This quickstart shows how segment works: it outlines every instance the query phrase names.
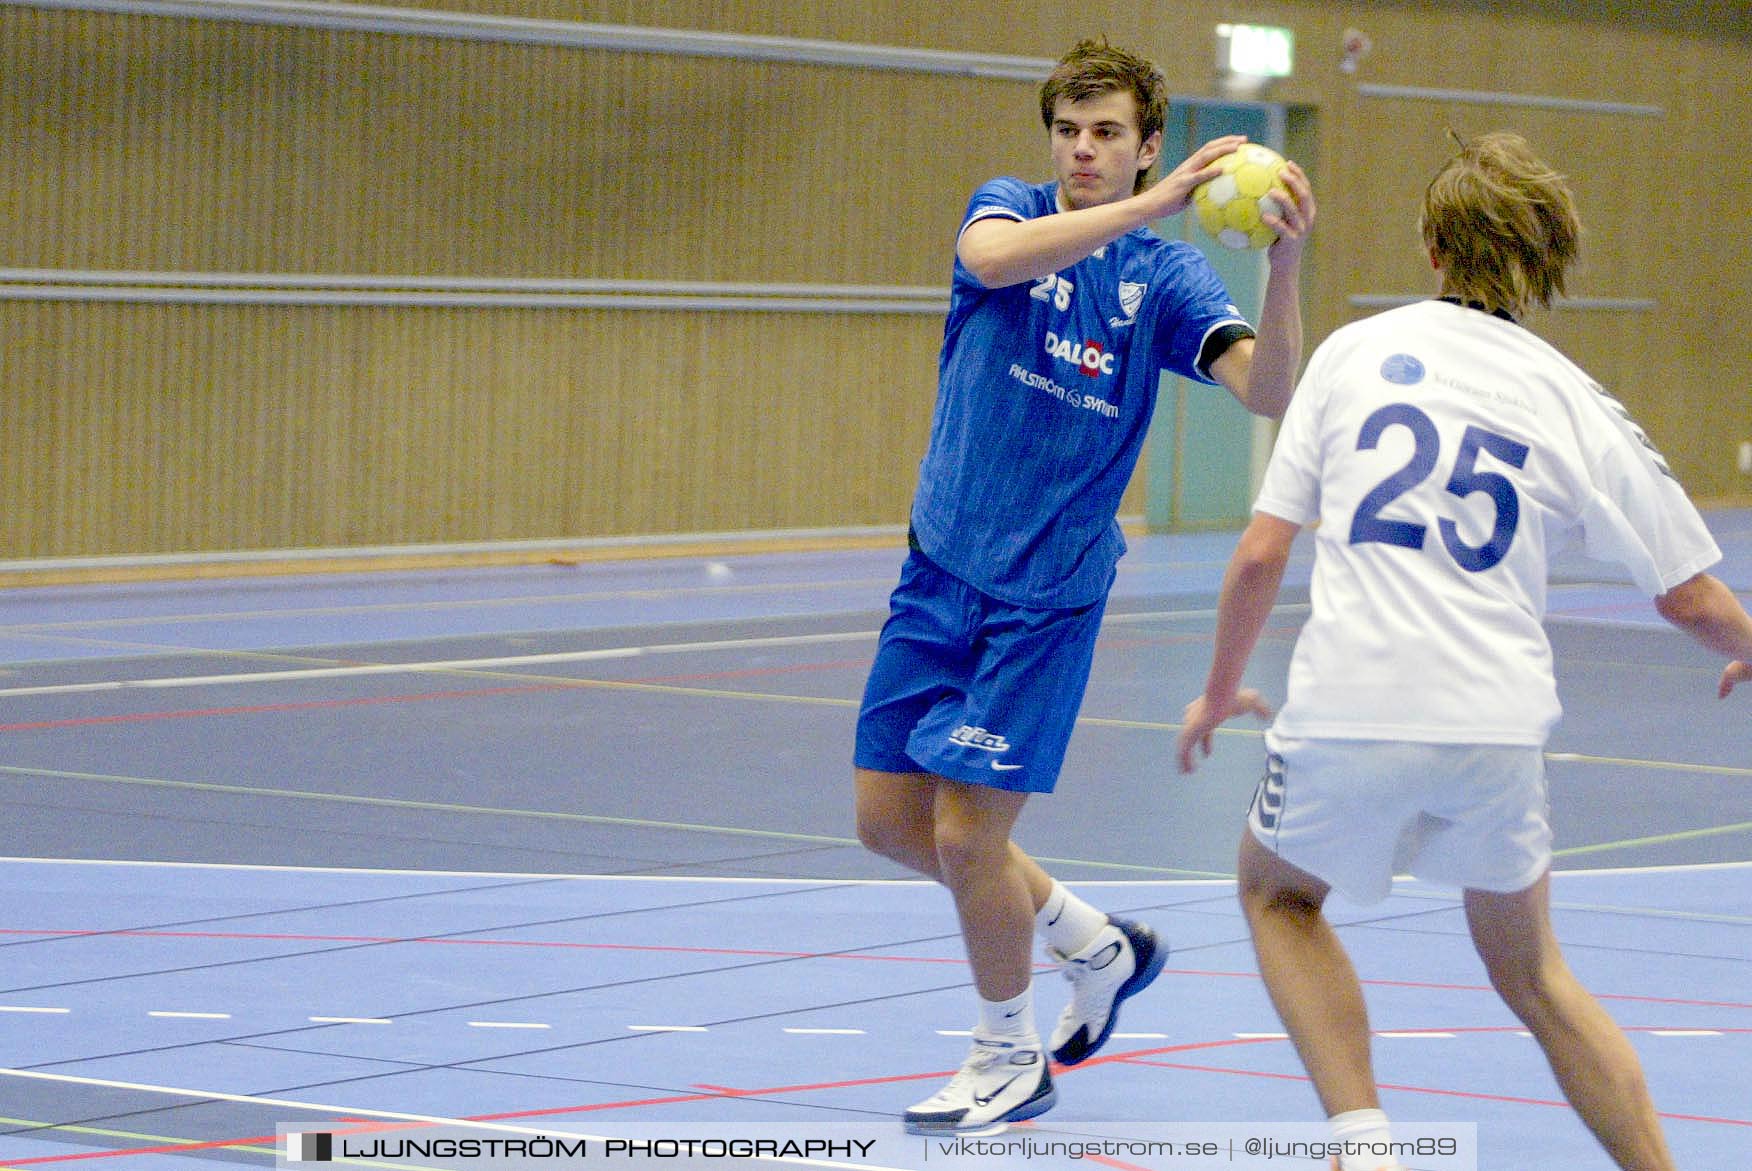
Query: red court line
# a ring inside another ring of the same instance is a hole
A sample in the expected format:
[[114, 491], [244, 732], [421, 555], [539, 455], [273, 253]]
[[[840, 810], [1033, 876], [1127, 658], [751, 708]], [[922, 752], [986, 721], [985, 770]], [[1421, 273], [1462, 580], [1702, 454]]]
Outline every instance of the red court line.
[[[1570, 1104], [1565, 1101], [1383, 1082], [1377, 1086], [1382, 1090], [1424, 1095], [1454, 1097], [1471, 1100], [1571, 1109]], [[1310, 1082], [1306, 1075], [1199, 1065], [1184, 1063], [1135, 1060], [1130, 1063], [1156, 1068], [1257, 1078]], [[1658, 1111], [1659, 1117], [1670, 1120], [1698, 1122], [1739, 1127], [1752, 1127], [1752, 1120], [1708, 1116]]]
[[220, 1149], [265, 1144], [273, 1146], [278, 1144], [278, 1135], [272, 1134], [264, 1136], [169, 1144], [147, 1147], [83, 1152], [0, 1161], [0, 1167], [10, 1168], [85, 1160], [160, 1154], [176, 1154], [211, 1149]]
[[[749, 1089], [701, 1084], [699, 1093], [475, 1115], [458, 1121], [495, 1122], [697, 1102], [727, 1097], [745, 1098], [890, 1084], [952, 1076], [953, 1069], [919, 1073]], [[1054, 1066], [1055, 1078], [1109, 1063], [1135, 1064], [1154, 1068], [1308, 1083], [1306, 1075], [1150, 1060], [1161, 1055], [1288, 1041], [1286, 1037], [1222, 1038], [1092, 1058], [1073, 1068]], [[9, 1167], [146, 1154], [171, 1153], [277, 1142], [277, 1135], [39, 1157], [7, 1161]], [[1570, 1108], [1564, 1101], [1382, 1082], [1381, 1090], [1555, 1108]], [[1752, 1128], [1752, 1120], [1666, 1112], [1659, 1113], [1665, 1119]], [[1512, 1026], [1431, 1029], [1441, 1032], [1492, 1033], [1519, 1031]], [[1127, 1164], [1095, 1157], [1091, 1160], [1126, 1171], [1133, 1171]], [[1752, 1030], [1735, 1029], [1722, 1031], [1747, 1032]], [[1647, 1031], [1648, 1026], [1629, 1031]]]

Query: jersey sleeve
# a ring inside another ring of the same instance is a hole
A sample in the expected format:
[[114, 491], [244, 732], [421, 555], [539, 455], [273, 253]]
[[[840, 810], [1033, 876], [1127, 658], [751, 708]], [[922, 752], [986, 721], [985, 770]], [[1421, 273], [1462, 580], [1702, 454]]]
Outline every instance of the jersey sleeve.
[[1210, 336], [1228, 325], [1241, 326], [1250, 337], [1254, 331], [1205, 257], [1189, 243], [1174, 242], [1174, 262], [1168, 271], [1172, 284], [1162, 303], [1162, 326], [1156, 333], [1157, 364], [1172, 373], [1207, 385], [1216, 385], [1216, 379], [1198, 361]]
[[986, 219], [999, 218], [1020, 222], [1033, 218], [1034, 192], [1030, 186], [1015, 178], [1003, 177], [990, 180], [980, 186], [970, 198], [956, 237], [956, 255], [953, 267], [953, 284], [974, 293], [986, 288], [961, 262], [959, 256], [959, 236], [973, 224]]
[[1033, 217], [1034, 189], [1029, 185], [1012, 177], [1000, 177], [988, 181], [979, 187], [970, 198], [957, 237], [972, 224], [983, 219], [997, 217], [1020, 221]]
[[1664, 593], [1721, 560], [1721, 552], [1696, 509], [1662, 457], [1647, 436], [1616, 401], [1596, 386], [1587, 419], [1589, 459], [1580, 523], [1589, 557], [1619, 563], [1629, 570], [1638, 587], [1651, 597]]

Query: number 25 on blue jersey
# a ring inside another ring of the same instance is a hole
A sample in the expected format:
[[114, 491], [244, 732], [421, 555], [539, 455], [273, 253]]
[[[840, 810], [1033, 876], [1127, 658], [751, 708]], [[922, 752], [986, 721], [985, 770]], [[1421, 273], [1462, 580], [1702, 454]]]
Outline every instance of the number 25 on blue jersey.
[[[1348, 541], [1353, 545], [1374, 542], [1422, 550], [1428, 526], [1410, 521], [1384, 519], [1380, 514], [1393, 501], [1427, 479], [1439, 463], [1441, 443], [1435, 424], [1424, 411], [1408, 403], [1394, 403], [1377, 409], [1365, 421], [1358, 436], [1357, 450], [1375, 450], [1385, 429], [1400, 425], [1411, 432], [1415, 444], [1411, 457], [1403, 467], [1377, 484], [1361, 501], [1352, 522]], [[1519, 497], [1512, 482], [1500, 473], [1479, 470], [1476, 465], [1481, 452], [1486, 452], [1512, 467], [1523, 468], [1530, 450], [1525, 444], [1476, 426], [1466, 427], [1445, 491], [1462, 498], [1477, 493], [1487, 493], [1496, 507], [1492, 535], [1483, 545], [1475, 546], [1463, 542], [1453, 519], [1437, 517], [1442, 542], [1459, 567], [1470, 572], [1482, 572], [1498, 564], [1506, 556], [1515, 535], [1520, 515]]]

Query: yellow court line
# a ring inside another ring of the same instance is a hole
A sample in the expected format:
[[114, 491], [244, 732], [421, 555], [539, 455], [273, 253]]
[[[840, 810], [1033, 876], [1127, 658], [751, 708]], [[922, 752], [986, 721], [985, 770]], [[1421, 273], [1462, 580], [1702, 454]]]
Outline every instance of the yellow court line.
[[198, 624], [375, 614], [413, 614], [560, 605], [577, 605], [591, 602], [625, 600], [647, 600], [697, 594], [730, 595], [770, 592], [811, 592], [879, 586], [890, 580], [866, 578], [815, 582], [806, 581], [733, 584], [692, 584], [506, 597], [466, 598], [422, 601], [377, 602], [274, 609], [225, 611], [190, 611], [181, 613], [5, 624], [0, 622], [0, 633], [27, 635], [59, 635], [63, 632], [118, 627], [139, 628], [184, 624]]
[[1584, 846], [1571, 847], [1552, 851], [1554, 857], [1570, 857], [1638, 846], [1668, 844], [1673, 842], [1740, 833], [1752, 832], [1752, 821], [1675, 832]]
[[1752, 778], [1752, 768], [1682, 762], [1612, 757], [1575, 753], [1546, 753], [1546, 760], [1561, 763], [1577, 763], [1650, 769]]
[[[540, 810], [483, 806], [337, 793], [228, 785], [217, 783], [0, 765], [0, 776], [40, 777], [249, 797], [269, 797], [292, 800], [468, 815], [501, 817], [699, 833], [836, 846], [861, 847], [862, 843], [854, 838], [728, 826]], [[1061, 866], [1073, 865], [1087, 868], [1176, 877], [1231, 878], [1229, 873], [1068, 858], [1038, 856], [1036, 860]]]
[[[142, 1133], [63, 1123], [54, 1123], [5, 1117], [0, 1117], [0, 1125], [22, 1127], [35, 1131], [45, 1131], [113, 1138], [165, 1146], [191, 1146], [206, 1150], [236, 1150], [273, 1156], [279, 1153], [277, 1148], [243, 1143], [229, 1143], [222, 1146], [212, 1146], [200, 1140]], [[0, 1160], [0, 1168], [9, 1167], [9, 1163]]]

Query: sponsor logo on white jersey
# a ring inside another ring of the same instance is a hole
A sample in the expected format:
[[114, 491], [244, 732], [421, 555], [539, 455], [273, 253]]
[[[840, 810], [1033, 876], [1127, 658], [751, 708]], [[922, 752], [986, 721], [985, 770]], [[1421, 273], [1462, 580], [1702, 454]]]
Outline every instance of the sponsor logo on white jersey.
[[1398, 385], [1415, 385], [1425, 377], [1426, 370], [1424, 364], [1415, 356], [1402, 352], [1393, 354], [1384, 360], [1380, 368], [1380, 376], [1387, 382]]

